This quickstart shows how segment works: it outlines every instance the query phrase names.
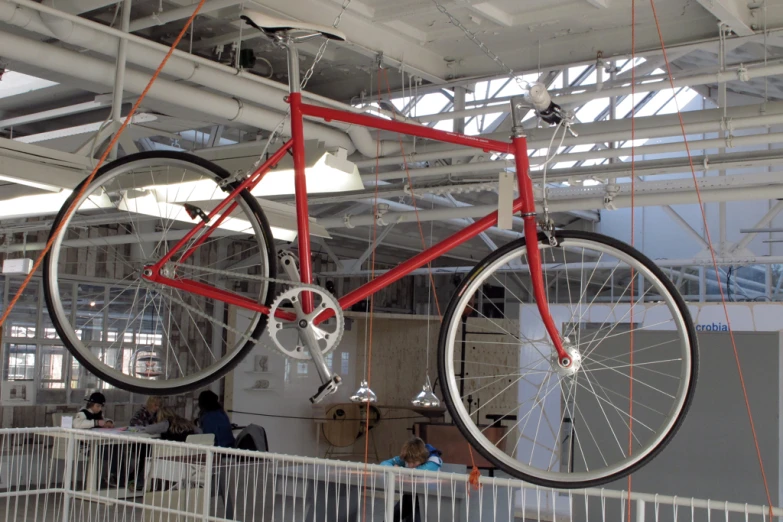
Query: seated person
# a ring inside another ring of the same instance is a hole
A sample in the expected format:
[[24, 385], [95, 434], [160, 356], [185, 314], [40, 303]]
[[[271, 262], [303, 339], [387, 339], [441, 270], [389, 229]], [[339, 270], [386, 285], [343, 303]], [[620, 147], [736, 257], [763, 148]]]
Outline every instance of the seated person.
[[[418, 437], [414, 437], [403, 445], [400, 455], [388, 460], [381, 462], [380, 466], [391, 466], [412, 468], [429, 471], [439, 471], [443, 463], [440, 451], [428, 444]], [[409, 493], [403, 493], [401, 500], [395, 506], [393, 521], [410, 522], [420, 522], [421, 518], [418, 511], [418, 505], [414, 511], [413, 496]]]
[[109, 419], [104, 419], [102, 411], [106, 401], [105, 397], [102, 393], [96, 392], [91, 394], [89, 398], [85, 399], [87, 403], [86, 407], [79, 411], [73, 420], [73, 428], [78, 429], [109, 428], [115, 427], [113, 421]]
[[134, 413], [130, 420], [129, 425], [131, 427], [141, 427], [156, 423], [156, 416], [161, 406], [161, 397], [149, 396], [144, 406]]
[[215, 434], [215, 445], [221, 447], [233, 447], [235, 441], [230, 420], [220, 404], [217, 396], [213, 391], [205, 390], [199, 396], [198, 403], [200, 410], [198, 420], [198, 424], [204, 434]]
[[145, 433], [152, 434], [159, 434], [162, 440], [185, 442], [188, 436], [199, 433], [198, 429], [191, 421], [179, 416], [170, 408], [163, 407], [158, 412], [156, 418], [157, 422], [142, 428]]
[[[73, 419], [73, 428], [80, 429], [113, 428], [115, 424], [109, 419], [104, 419], [102, 410], [106, 402], [105, 396], [99, 392], [94, 392], [86, 400], [87, 404], [85, 408], [81, 409]], [[103, 487], [115, 487], [119, 485], [118, 477], [122, 477], [121, 468], [121, 462], [125, 457], [116, 445], [99, 445], [96, 449], [98, 458], [104, 463], [99, 474], [99, 480]]]

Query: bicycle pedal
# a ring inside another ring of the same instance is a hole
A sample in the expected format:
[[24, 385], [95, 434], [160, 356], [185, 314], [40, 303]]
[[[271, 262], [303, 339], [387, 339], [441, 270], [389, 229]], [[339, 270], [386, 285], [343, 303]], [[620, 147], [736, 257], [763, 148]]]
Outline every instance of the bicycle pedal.
[[320, 402], [327, 396], [335, 393], [341, 384], [342, 380], [339, 376], [335, 375], [332, 379], [325, 383], [320, 386], [316, 394], [310, 398], [311, 403], [316, 404]]

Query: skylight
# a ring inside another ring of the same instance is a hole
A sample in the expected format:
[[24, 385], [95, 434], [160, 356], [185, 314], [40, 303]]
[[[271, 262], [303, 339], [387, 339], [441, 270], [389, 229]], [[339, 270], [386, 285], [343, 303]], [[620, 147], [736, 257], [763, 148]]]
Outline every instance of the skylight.
[[18, 95], [56, 85], [57, 83], [13, 71], [6, 70], [0, 78], [0, 98], [4, 98]]

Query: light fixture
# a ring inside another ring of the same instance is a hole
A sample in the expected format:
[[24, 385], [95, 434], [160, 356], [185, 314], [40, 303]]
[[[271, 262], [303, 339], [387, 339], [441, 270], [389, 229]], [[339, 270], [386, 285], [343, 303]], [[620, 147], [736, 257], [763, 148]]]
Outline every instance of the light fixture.
[[95, 301], [91, 301], [90, 304], [91, 307], [93, 307], [97, 304], [96, 303]]
[[432, 390], [429, 375], [427, 375], [425, 384], [423, 385], [422, 390], [411, 402], [413, 406], [424, 408], [436, 408], [440, 406], [440, 401]]
[[[183, 205], [159, 200], [155, 191], [126, 191], [117, 204], [117, 209], [151, 216], [169, 220], [179, 221], [193, 224], [194, 222]], [[254, 231], [249, 221], [232, 217], [227, 217], [217, 228], [253, 235]], [[270, 226], [274, 238], [286, 241], [293, 241], [297, 235], [295, 231], [278, 227]], [[217, 215], [215, 219], [221, 217]]]
[[[141, 189], [148, 192], [152, 199], [152, 204], [146, 203], [141, 206], [149, 212], [140, 211], [155, 216], [164, 216], [169, 219], [175, 219], [192, 223], [193, 221], [178, 203], [189, 203], [198, 207], [207, 212], [211, 211], [222, 199], [226, 197], [226, 193], [219, 189], [212, 181], [204, 180], [169, 184], [148, 186]], [[286, 241], [292, 241], [296, 238], [297, 230], [296, 207], [283, 203], [257, 198], [269, 222], [274, 238]], [[327, 238], [331, 237], [325, 228], [317, 224], [316, 219], [310, 218], [310, 235], [318, 237]], [[232, 224], [221, 228], [247, 232], [250, 226], [247, 221], [229, 217], [226, 221], [242, 222], [242, 225]], [[165, 205], [166, 210], [159, 210], [158, 205]], [[172, 207], [177, 207], [181, 212]]]
[[[357, 166], [347, 159], [348, 154], [346, 149], [327, 150], [316, 140], [308, 140], [305, 144], [305, 172], [308, 194], [331, 193], [363, 190], [364, 186]], [[246, 171], [255, 163], [264, 152], [265, 141], [256, 141], [195, 151], [196, 155], [213, 162], [230, 172]], [[252, 192], [256, 197], [263, 197], [294, 194], [294, 174], [292, 158], [287, 154], [275, 168], [269, 170], [259, 184]]]
[[[305, 173], [308, 194], [329, 193], [364, 190], [364, 186], [357, 166], [347, 159], [347, 150], [340, 148], [336, 154], [326, 152], [311, 165], [306, 168]], [[251, 192], [254, 196], [261, 197], [280, 195], [294, 195], [294, 172], [292, 168], [270, 170], [256, 187]]]
[[41, 194], [24, 196], [2, 200], [0, 207], [0, 219], [32, 217], [37, 216], [57, 213], [71, 194], [72, 190], [63, 190], [56, 193]]
[[[99, 131], [104, 124], [103, 122], [95, 122], [51, 131], [15, 138], [12, 140], [28, 144], [48, 141], [91, 133]], [[131, 124], [137, 124], [153, 122], [159, 120], [155, 114], [140, 113], [133, 116]], [[126, 118], [122, 118], [123, 123]]]
[[377, 403], [377, 397], [375, 393], [371, 390], [367, 382], [363, 380], [360, 384], [360, 386], [355, 393], [350, 396], [350, 400], [355, 403]]
[[0, 181], [5, 181], [9, 182], [23, 185], [42, 190], [56, 193], [60, 192], [64, 188], [53, 185], [38, 182], [21, 177], [9, 176], [4, 175], [0, 175]]

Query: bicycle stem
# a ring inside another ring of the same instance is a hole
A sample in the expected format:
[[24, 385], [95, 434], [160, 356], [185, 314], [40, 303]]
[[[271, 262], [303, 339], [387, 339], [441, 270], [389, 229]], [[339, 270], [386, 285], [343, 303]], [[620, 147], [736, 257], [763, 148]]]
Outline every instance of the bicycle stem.
[[543, 278], [541, 254], [539, 248], [537, 219], [533, 185], [529, 173], [529, 162], [526, 138], [522, 124], [522, 119], [527, 111], [535, 108], [531, 102], [522, 97], [515, 97], [511, 99], [512, 108], [511, 112], [513, 120], [512, 133], [512, 143], [514, 151], [519, 195], [522, 199], [521, 216], [523, 220], [530, 274], [534, 296], [540, 316], [558, 354], [558, 363], [563, 367], [569, 367], [572, 362], [570, 355], [564, 349], [561, 338], [550, 312]]

